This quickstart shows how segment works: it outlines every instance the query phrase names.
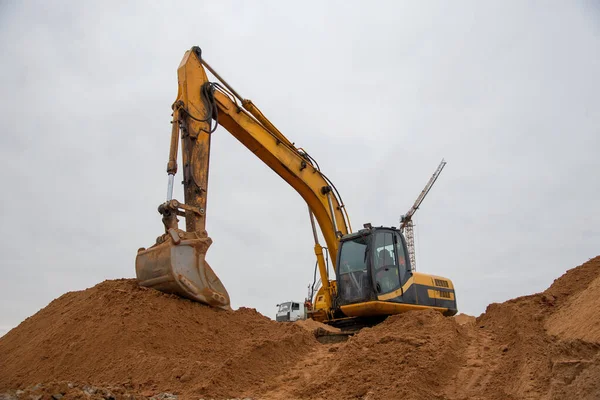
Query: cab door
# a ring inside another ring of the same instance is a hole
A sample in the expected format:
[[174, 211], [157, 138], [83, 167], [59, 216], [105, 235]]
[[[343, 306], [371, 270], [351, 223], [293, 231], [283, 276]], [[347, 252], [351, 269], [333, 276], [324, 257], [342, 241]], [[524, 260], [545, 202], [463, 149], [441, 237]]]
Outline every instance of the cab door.
[[405, 241], [402, 235], [398, 231], [395, 234], [395, 239], [396, 241], [395, 246], [398, 263], [400, 281], [401, 285], [404, 285], [410, 277], [411, 272], [411, 268], [409, 260], [408, 253], [406, 246]]
[[290, 321], [295, 321], [299, 319], [300, 319], [300, 304], [298, 303], [292, 302], [290, 317]]
[[398, 263], [400, 282], [402, 286], [402, 299], [401, 301], [405, 303], [418, 304], [418, 301], [416, 289], [416, 285], [408, 283], [412, 275], [411, 265], [405, 240], [402, 234], [395, 232], [396, 244], [396, 252], [398, 259]]
[[373, 242], [372, 263], [372, 272], [373, 282], [376, 294], [379, 296], [396, 291], [401, 288], [401, 274], [399, 268], [399, 260], [397, 250], [397, 244], [396, 233], [391, 230], [380, 230], [375, 232], [375, 237]]
[[369, 258], [369, 247], [370, 237], [366, 235], [341, 242], [338, 258], [338, 267], [336, 271], [338, 294], [338, 301], [341, 305], [357, 303], [367, 301], [372, 298], [372, 287], [371, 278], [368, 272]]

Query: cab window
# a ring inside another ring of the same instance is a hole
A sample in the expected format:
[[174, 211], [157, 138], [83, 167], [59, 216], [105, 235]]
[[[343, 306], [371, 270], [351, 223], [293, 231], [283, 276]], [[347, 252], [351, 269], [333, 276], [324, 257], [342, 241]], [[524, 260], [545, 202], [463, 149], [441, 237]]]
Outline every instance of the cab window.
[[339, 300], [343, 304], [347, 304], [366, 300], [372, 291], [372, 281], [367, 269], [369, 259], [368, 244], [370, 240], [369, 236], [365, 235], [347, 240], [341, 242], [341, 245], [336, 273], [338, 286]]
[[299, 303], [292, 303], [292, 311], [300, 310], [299, 309]]
[[393, 232], [379, 231], [375, 236], [373, 256], [373, 275], [375, 282], [376, 291], [380, 294], [386, 293], [396, 289], [400, 286], [400, 279], [396, 249], [396, 243]]
[[404, 284], [406, 276], [409, 270], [408, 255], [404, 250], [404, 243], [402, 238], [400, 234], [396, 233], [396, 253], [398, 258], [398, 262], [400, 275], [400, 281]]
[[365, 237], [360, 237], [343, 242], [341, 248], [338, 274], [344, 274], [352, 272], [363, 271], [367, 271], [367, 256], [366, 258], [367, 241]]

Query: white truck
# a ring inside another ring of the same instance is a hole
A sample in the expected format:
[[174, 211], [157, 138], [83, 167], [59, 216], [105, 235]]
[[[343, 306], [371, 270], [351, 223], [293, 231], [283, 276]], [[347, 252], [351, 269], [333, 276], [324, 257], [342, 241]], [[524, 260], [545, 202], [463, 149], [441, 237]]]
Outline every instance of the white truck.
[[306, 319], [306, 310], [303, 302], [299, 302], [290, 301], [277, 304], [278, 308], [276, 315], [276, 322], [291, 322]]

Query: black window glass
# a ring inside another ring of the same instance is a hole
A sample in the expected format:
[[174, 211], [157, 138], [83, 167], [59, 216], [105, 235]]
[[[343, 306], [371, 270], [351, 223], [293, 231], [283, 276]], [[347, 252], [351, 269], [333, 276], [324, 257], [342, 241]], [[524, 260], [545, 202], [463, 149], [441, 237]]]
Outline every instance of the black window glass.
[[362, 236], [341, 242], [340, 256], [339, 256], [337, 272], [339, 300], [341, 304], [347, 304], [366, 300], [370, 295], [372, 288], [371, 279], [367, 270], [368, 258], [367, 245], [369, 241], [369, 236], [363, 237]]
[[381, 231], [376, 234], [374, 246], [373, 259], [373, 267], [376, 290], [380, 294], [389, 292], [398, 288], [400, 284], [400, 280], [398, 268], [398, 261], [396, 257], [394, 233]]
[[341, 248], [338, 274], [343, 274], [351, 272], [362, 271], [366, 271], [367, 267], [367, 256], [366, 252], [367, 244], [365, 237], [359, 237], [348, 241], [344, 241]]

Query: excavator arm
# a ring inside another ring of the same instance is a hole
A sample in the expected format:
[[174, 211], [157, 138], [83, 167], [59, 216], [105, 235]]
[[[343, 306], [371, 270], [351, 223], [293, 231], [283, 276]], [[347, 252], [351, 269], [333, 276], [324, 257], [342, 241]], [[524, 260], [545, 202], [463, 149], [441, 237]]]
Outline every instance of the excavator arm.
[[[162, 291], [179, 294], [208, 304], [228, 308], [229, 298], [224, 288], [203, 258], [211, 242], [205, 231], [211, 134], [219, 124], [223, 127], [297, 191], [307, 203], [312, 224], [318, 265], [327, 307], [326, 314], [331, 313], [334, 290], [330, 285], [323, 256], [323, 249], [319, 243], [313, 216], [319, 226], [334, 266], [336, 261], [340, 237], [352, 231], [340, 196], [334, 186], [320, 170], [317, 163], [303, 149], [298, 148], [281, 133], [260, 111], [250, 100], [243, 99], [202, 59], [200, 49], [195, 47], [186, 52], [178, 68], [178, 95], [173, 107], [173, 123], [169, 159], [167, 167], [169, 178], [167, 201], [159, 207], [165, 226], [165, 234], [157, 239], [157, 244], [148, 249], [141, 249], [136, 260], [136, 271], [141, 285], [154, 287]], [[185, 204], [171, 199], [173, 178], [177, 170], [178, 144], [180, 139], [182, 144], [183, 178]], [[173, 254], [180, 249], [185, 239], [205, 241], [202, 248], [196, 247], [196, 256], [175, 260]], [[176, 220], [177, 215], [186, 217], [186, 231], [179, 230]], [[209, 82], [206, 69], [212, 72], [222, 83]], [[178, 261], [189, 264], [184, 269], [178, 268]], [[201, 277], [205, 275], [207, 279], [197, 279], [196, 274]], [[206, 293], [202, 297], [196, 293]]]

